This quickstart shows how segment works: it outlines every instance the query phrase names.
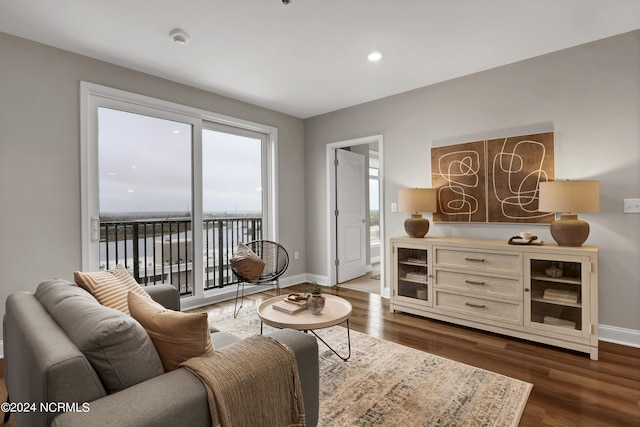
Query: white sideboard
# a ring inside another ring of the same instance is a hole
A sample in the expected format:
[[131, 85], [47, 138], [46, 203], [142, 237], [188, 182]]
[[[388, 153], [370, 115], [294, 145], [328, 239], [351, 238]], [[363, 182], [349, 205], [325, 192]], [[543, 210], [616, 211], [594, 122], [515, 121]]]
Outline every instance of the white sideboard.
[[473, 239], [429, 237], [425, 238], [395, 237], [390, 240], [392, 253], [391, 272], [391, 312], [400, 311], [528, 340], [588, 353], [593, 361], [598, 359], [598, 277], [597, 273], [598, 251], [596, 246], [564, 247], [546, 243], [542, 246], [526, 245], [510, 245], [505, 241]]

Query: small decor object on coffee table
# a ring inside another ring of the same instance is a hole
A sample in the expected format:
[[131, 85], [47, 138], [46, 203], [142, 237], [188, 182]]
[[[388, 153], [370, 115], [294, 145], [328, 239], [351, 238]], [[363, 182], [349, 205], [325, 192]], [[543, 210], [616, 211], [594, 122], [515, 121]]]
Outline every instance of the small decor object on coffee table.
[[324, 308], [325, 304], [325, 298], [321, 294], [321, 288], [315, 281], [308, 286], [307, 291], [308, 295], [307, 300], [307, 304], [309, 311], [313, 314], [320, 314]]
[[293, 315], [298, 313], [307, 309], [307, 297], [304, 295], [294, 293], [289, 295], [281, 301], [273, 303], [273, 308], [276, 310]]

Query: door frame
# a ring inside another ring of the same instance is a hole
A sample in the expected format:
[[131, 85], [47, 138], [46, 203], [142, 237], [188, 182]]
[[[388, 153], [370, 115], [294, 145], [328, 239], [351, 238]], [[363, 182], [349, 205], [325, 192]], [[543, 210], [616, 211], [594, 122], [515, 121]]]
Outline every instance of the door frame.
[[389, 287], [385, 287], [386, 281], [386, 274], [385, 263], [386, 257], [384, 204], [384, 181], [383, 138], [382, 133], [364, 137], [330, 143], [326, 144], [326, 170], [327, 184], [326, 188], [327, 206], [326, 214], [327, 218], [327, 271], [328, 285], [333, 286], [337, 284], [335, 260], [336, 258], [336, 234], [337, 230], [335, 213], [336, 205], [336, 193], [335, 150], [341, 148], [378, 143], [379, 169], [380, 234], [380, 292], [383, 297], [389, 297]]

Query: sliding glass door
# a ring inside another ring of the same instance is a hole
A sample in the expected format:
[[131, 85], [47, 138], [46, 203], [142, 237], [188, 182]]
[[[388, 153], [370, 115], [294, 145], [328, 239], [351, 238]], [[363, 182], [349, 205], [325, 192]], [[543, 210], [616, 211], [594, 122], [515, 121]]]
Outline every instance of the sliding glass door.
[[193, 204], [192, 183], [192, 158], [193, 128], [191, 124], [108, 108], [100, 107], [98, 111], [98, 152], [100, 243], [100, 269], [110, 269], [122, 263], [140, 283], [159, 282], [173, 283], [184, 294], [193, 294], [192, 208]]
[[206, 292], [235, 283], [228, 264], [238, 242], [264, 238], [275, 238], [274, 204], [275, 170], [275, 129], [224, 117], [202, 111], [108, 88], [83, 83], [82, 158], [82, 200], [83, 266], [84, 271], [106, 270], [123, 264], [140, 284], [172, 283], [182, 295], [203, 299]]
[[266, 135], [212, 123], [206, 123], [202, 135], [202, 202], [203, 206], [205, 265], [205, 289], [220, 287], [233, 282], [234, 278], [229, 267], [229, 261], [238, 242], [246, 242], [263, 238], [263, 216], [265, 201], [263, 195], [264, 180], [263, 155], [266, 139]]

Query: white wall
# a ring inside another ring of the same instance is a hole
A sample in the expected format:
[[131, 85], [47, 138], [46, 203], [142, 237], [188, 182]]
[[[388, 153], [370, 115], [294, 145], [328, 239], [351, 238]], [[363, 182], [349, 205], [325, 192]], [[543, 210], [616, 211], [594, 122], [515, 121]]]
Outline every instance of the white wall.
[[[640, 215], [622, 214], [623, 198], [640, 197], [640, 30], [442, 83], [305, 120], [305, 166], [308, 175], [316, 177], [306, 183], [308, 273], [326, 276], [326, 219], [324, 165], [326, 143], [380, 133], [384, 135], [385, 200], [386, 238], [403, 234], [404, 214], [390, 213], [390, 203], [396, 201], [398, 188], [431, 185], [430, 150], [433, 141], [451, 138], [465, 141], [464, 136], [552, 121], [555, 128], [556, 179], [595, 179], [601, 181], [601, 212], [579, 215], [591, 224], [591, 233], [587, 244], [599, 245], [599, 312], [601, 325], [627, 329], [640, 334]], [[429, 235], [507, 239], [523, 227], [514, 225], [464, 224], [445, 225], [438, 223], [430, 228]], [[527, 226], [546, 241], [553, 242], [547, 226]]]
[[[81, 80], [125, 90], [279, 128], [279, 154], [278, 205], [281, 241], [291, 252], [304, 249], [304, 219], [303, 124], [302, 120], [203, 91], [22, 39], [0, 33], [0, 302], [0, 317], [4, 316], [4, 301], [9, 294], [21, 290], [33, 291], [41, 281], [54, 277], [73, 280], [73, 271], [81, 269], [80, 193], [80, 132], [79, 89]], [[304, 275], [306, 269], [304, 256], [299, 260], [292, 260], [286, 276]]]

